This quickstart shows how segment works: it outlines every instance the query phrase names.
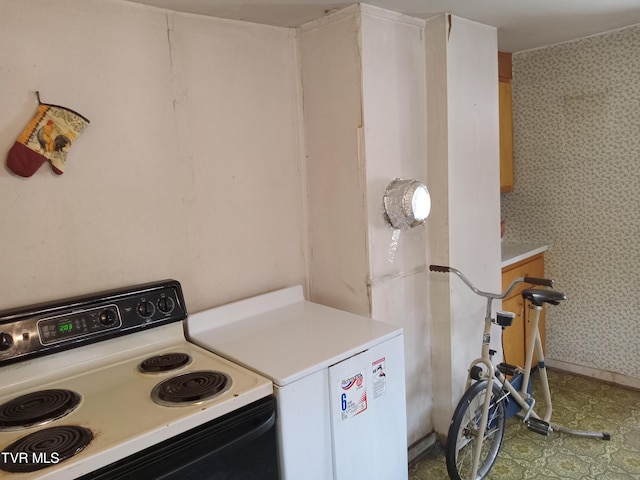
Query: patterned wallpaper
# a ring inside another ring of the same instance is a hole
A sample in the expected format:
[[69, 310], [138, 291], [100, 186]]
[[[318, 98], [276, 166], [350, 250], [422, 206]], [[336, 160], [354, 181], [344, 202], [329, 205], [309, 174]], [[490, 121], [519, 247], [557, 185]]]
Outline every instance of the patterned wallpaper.
[[515, 192], [501, 194], [502, 216], [506, 223], [505, 242], [538, 242], [550, 245], [546, 257], [546, 275], [556, 281], [556, 289], [566, 292], [569, 301], [547, 309], [547, 354], [549, 358], [640, 379], [640, 310], [638, 306], [640, 285], [640, 25], [628, 28], [576, 41], [513, 55], [513, 99]]

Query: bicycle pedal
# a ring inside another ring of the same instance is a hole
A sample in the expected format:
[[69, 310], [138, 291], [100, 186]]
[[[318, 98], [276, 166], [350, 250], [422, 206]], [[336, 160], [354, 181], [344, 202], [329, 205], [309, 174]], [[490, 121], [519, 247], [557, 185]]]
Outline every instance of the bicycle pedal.
[[539, 419], [529, 418], [526, 422], [528, 429], [534, 432], [542, 435], [547, 436], [553, 431], [549, 423], [543, 420]]

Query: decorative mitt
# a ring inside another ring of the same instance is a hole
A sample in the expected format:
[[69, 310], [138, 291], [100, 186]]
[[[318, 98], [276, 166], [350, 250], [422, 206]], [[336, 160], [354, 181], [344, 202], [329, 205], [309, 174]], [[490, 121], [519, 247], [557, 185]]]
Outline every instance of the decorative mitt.
[[37, 112], [20, 135], [8, 153], [7, 164], [8, 168], [16, 174], [25, 177], [31, 177], [47, 159], [51, 162], [52, 170], [59, 175], [64, 172], [67, 154], [71, 144], [84, 130], [89, 123], [89, 120], [73, 110], [60, 106], [41, 103], [39, 93], [36, 92], [39, 104]]

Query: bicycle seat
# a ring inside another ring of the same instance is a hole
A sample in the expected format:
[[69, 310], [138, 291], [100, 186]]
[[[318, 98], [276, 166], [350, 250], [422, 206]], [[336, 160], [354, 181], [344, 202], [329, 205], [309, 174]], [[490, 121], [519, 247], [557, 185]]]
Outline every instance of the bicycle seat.
[[533, 305], [538, 306], [542, 306], [544, 302], [554, 305], [558, 305], [560, 301], [567, 299], [566, 295], [560, 292], [551, 290], [541, 289], [527, 289], [522, 291], [522, 295], [525, 300], [529, 300]]

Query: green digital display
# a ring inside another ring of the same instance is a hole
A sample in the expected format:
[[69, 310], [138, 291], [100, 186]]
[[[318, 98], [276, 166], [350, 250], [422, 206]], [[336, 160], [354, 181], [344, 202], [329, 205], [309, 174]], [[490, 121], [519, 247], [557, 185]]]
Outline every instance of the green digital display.
[[61, 333], [66, 333], [72, 331], [73, 327], [73, 323], [71, 322], [65, 322], [67, 323], [62, 323], [58, 325], [58, 331]]
[[121, 322], [116, 305], [107, 305], [84, 310], [67, 312], [60, 315], [55, 316], [38, 320], [37, 325], [40, 343], [45, 346], [56, 343], [77, 341], [83, 337], [100, 333], [106, 330], [114, 330], [120, 328]]

